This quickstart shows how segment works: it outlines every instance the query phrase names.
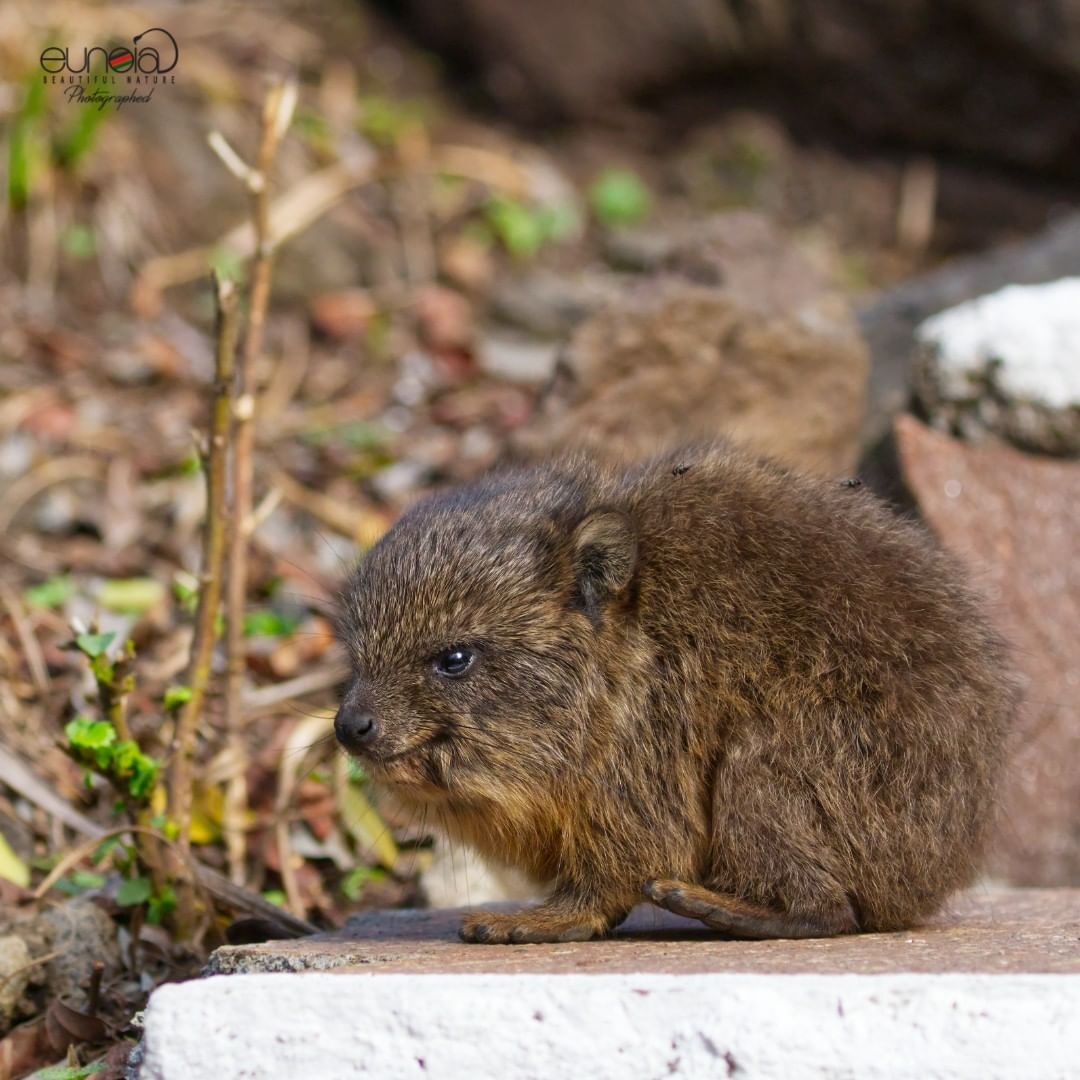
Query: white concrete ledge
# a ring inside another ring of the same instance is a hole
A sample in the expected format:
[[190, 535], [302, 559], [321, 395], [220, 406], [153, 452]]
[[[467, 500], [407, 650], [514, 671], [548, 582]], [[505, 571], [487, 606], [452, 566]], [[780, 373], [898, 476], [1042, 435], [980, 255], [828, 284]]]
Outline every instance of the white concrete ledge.
[[140, 1080], [231, 1080], [235, 1078], [326, 1080], [364, 1076], [434, 1080], [626, 1080], [630, 1078], [735, 1077], [741, 1080], [799, 1080], [803, 1078], [922, 1080], [942, 1078], [1060, 1080], [1080, 1075], [1080, 975], [892, 974], [885, 975], [661, 974], [374, 974], [351, 972], [219, 976], [158, 989], [148, 1005]]

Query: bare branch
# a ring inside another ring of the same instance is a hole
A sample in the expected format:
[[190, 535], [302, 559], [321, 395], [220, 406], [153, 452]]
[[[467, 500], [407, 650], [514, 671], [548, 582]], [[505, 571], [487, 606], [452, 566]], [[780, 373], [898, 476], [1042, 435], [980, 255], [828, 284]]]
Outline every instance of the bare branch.
[[[296, 85], [286, 81], [272, 86], [264, 101], [260, 139], [255, 166], [261, 182], [250, 186], [255, 243], [249, 299], [247, 327], [237, 375], [233, 415], [232, 506], [226, 602], [228, 665], [226, 692], [226, 719], [227, 745], [236, 746], [243, 717], [242, 697], [245, 671], [244, 615], [246, 598], [248, 553], [252, 524], [253, 486], [253, 455], [255, 428], [256, 374], [263, 347], [264, 330], [270, 292], [275, 242], [271, 231], [269, 187], [268, 180], [278, 146], [291, 118], [296, 99]], [[242, 883], [245, 841], [242, 823], [247, 800], [243, 772], [238, 769], [226, 785], [224, 832], [232, 881]]]
[[217, 317], [215, 379], [211, 414], [207, 477], [207, 506], [203, 537], [201, 580], [194, 638], [187, 682], [192, 695], [179, 715], [174, 741], [170, 774], [171, 816], [179, 829], [179, 843], [184, 851], [188, 851], [192, 796], [192, 767], [198, 726], [209, 681], [222, 591], [222, 578], [228, 518], [226, 494], [226, 471], [231, 423], [230, 402], [234, 382], [237, 298], [234, 284], [215, 273], [213, 277]]

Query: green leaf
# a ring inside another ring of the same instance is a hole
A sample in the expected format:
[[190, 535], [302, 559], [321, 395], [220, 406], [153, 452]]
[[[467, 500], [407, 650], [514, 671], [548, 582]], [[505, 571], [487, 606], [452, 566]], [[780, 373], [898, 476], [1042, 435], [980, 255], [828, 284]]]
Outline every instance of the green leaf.
[[636, 173], [625, 169], [613, 168], [605, 171], [594, 181], [589, 190], [589, 202], [598, 221], [606, 227], [630, 225], [641, 221], [648, 216], [651, 206], [651, 200], [648, 190]]
[[116, 897], [116, 903], [122, 907], [132, 907], [143, 903], [149, 900], [152, 894], [152, 888], [150, 880], [144, 877], [135, 877], [123, 881], [117, 890]]
[[369, 883], [385, 879], [387, 875], [385, 870], [378, 867], [357, 866], [344, 877], [340, 886], [342, 893], [351, 901], [355, 902], [359, 900], [365, 887]]
[[[108, 770], [112, 763], [116, 747], [117, 734], [112, 724], [107, 721], [99, 721], [80, 714], [65, 726], [65, 733], [76, 758], [81, 764], [94, 766], [99, 770]], [[84, 780], [89, 791], [92, 786], [92, 776], [88, 773]]]
[[288, 615], [269, 609], [259, 609], [245, 613], [244, 622], [244, 633], [246, 637], [266, 636], [271, 637], [283, 637], [293, 632], [300, 624], [301, 618], [294, 615]]
[[374, 142], [384, 146], [393, 146], [405, 136], [426, 124], [430, 110], [425, 102], [414, 99], [399, 99], [376, 95], [365, 95], [360, 98], [359, 121], [358, 125], [363, 134]]
[[80, 714], [66, 724], [64, 730], [70, 744], [74, 749], [94, 751], [112, 746], [116, 742], [117, 736], [115, 729], [110, 722], [94, 719]]
[[90, 669], [97, 683], [111, 686], [115, 673], [115, 664], [103, 653], [90, 659]]
[[102, 1071], [105, 1067], [106, 1061], [102, 1060], [82, 1066], [74, 1066], [63, 1064], [48, 1066], [29, 1075], [28, 1080], [84, 1080]]
[[113, 579], [104, 583], [97, 595], [97, 601], [108, 610], [120, 613], [142, 614], [156, 606], [162, 601], [165, 595], [165, 589], [161, 582], [151, 578]]
[[178, 572], [174, 578], [172, 585], [173, 594], [180, 605], [187, 612], [194, 613], [197, 609], [199, 594], [199, 585], [196, 578], [183, 572]]
[[548, 229], [543, 214], [516, 200], [499, 197], [491, 200], [485, 207], [485, 216], [502, 245], [513, 257], [523, 259], [530, 258], [538, 252], [548, 238]]
[[2, 832], [0, 832], [0, 877], [24, 888], [28, 887], [30, 880], [30, 868], [15, 852]]
[[97, 138], [98, 130], [110, 114], [109, 110], [95, 107], [82, 107], [69, 111], [74, 113], [74, 120], [60, 138], [55, 150], [57, 161], [64, 169], [73, 170], [92, 148]]
[[90, 890], [103, 888], [106, 879], [103, 875], [83, 870], [76, 870], [70, 875], [59, 880], [55, 884], [55, 888], [64, 894], [74, 896]]
[[540, 208], [537, 212], [541, 220], [547, 239], [555, 241], [565, 239], [572, 236], [579, 231], [581, 223], [580, 215], [576, 207], [570, 204], [559, 204]]
[[114, 632], [107, 633], [86, 633], [78, 635], [75, 640], [78, 647], [84, 654], [91, 658], [96, 658], [103, 655], [116, 636]]
[[160, 831], [170, 840], [175, 840], [179, 834], [179, 826], [177, 822], [169, 817], [167, 814], [162, 813], [154, 815], [151, 819], [151, 823], [152, 827]]
[[147, 918], [150, 923], [159, 924], [176, 909], [177, 901], [174, 889], [171, 885], [165, 884], [160, 892], [151, 897], [148, 905]]
[[83, 260], [93, 256], [97, 246], [96, 235], [90, 227], [76, 224], [71, 226], [64, 231], [61, 237], [61, 245], [65, 253], [72, 258], [78, 260]]
[[118, 779], [126, 783], [128, 790], [132, 797], [139, 799], [146, 797], [150, 792], [156, 779], [158, 768], [158, 762], [142, 752], [134, 741], [129, 739], [118, 743], [113, 752], [110, 772]]
[[166, 710], [171, 710], [175, 709], [191, 700], [193, 691], [189, 686], [183, 685], [177, 685], [168, 688], [165, 692], [163, 699], [163, 704]]
[[63, 605], [74, 592], [74, 584], [67, 576], [54, 576], [42, 583], [28, 588], [23, 592], [23, 599], [29, 608], [57, 608]]
[[264, 890], [262, 894], [264, 899], [278, 907], [285, 907], [287, 900], [286, 894], [282, 890], [274, 889]]
[[199, 476], [203, 471], [204, 465], [202, 457], [195, 451], [191, 451], [179, 464], [176, 469], [176, 473], [181, 476]]
[[209, 260], [209, 268], [217, 273], [220, 278], [237, 283], [243, 282], [245, 274], [244, 260], [235, 250], [222, 245], [214, 249]]
[[124, 845], [121, 836], [114, 835], [105, 839], [94, 851], [90, 856], [90, 860], [95, 866], [100, 864], [116, 847]]
[[17, 209], [24, 207], [29, 199], [32, 187], [41, 168], [46, 163], [46, 149], [42, 137], [41, 122], [45, 109], [44, 80], [39, 76], [31, 74], [26, 87], [26, 94], [22, 105], [11, 124], [8, 136], [8, 204]]

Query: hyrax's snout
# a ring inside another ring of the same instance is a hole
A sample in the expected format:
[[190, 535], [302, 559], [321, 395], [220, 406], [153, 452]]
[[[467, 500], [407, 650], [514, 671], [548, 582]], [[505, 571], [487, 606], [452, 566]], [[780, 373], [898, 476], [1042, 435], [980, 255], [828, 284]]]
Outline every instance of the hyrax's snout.
[[336, 737], [345, 749], [354, 753], [360, 753], [373, 743], [378, 733], [378, 725], [372, 709], [369, 697], [357, 683], [353, 683], [348, 689], [336, 714], [334, 725]]

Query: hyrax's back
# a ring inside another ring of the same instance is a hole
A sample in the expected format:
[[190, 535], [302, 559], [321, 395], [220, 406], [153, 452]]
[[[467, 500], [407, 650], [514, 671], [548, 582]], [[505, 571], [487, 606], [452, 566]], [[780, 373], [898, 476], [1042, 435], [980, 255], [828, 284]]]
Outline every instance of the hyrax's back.
[[677, 727], [692, 717], [691, 745], [714, 764], [710, 865], [703, 876], [711, 888], [774, 909], [850, 910], [863, 930], [899, 928], [932, 911], [950, 891], [972, 879], [993, 809], [993, 791], [1014, 697], [1003, 649], [958, 569], [917, 525], [903, 522], [858, 487], [791, 476], [781, 469], [722, 449], [706, 449], [660, 461], [615, 482], [611, 500], [627, 503], [641, 530], [638, 611], [647, 637], [679, 661], [680, 675], [660, 699], [661, 722]]

